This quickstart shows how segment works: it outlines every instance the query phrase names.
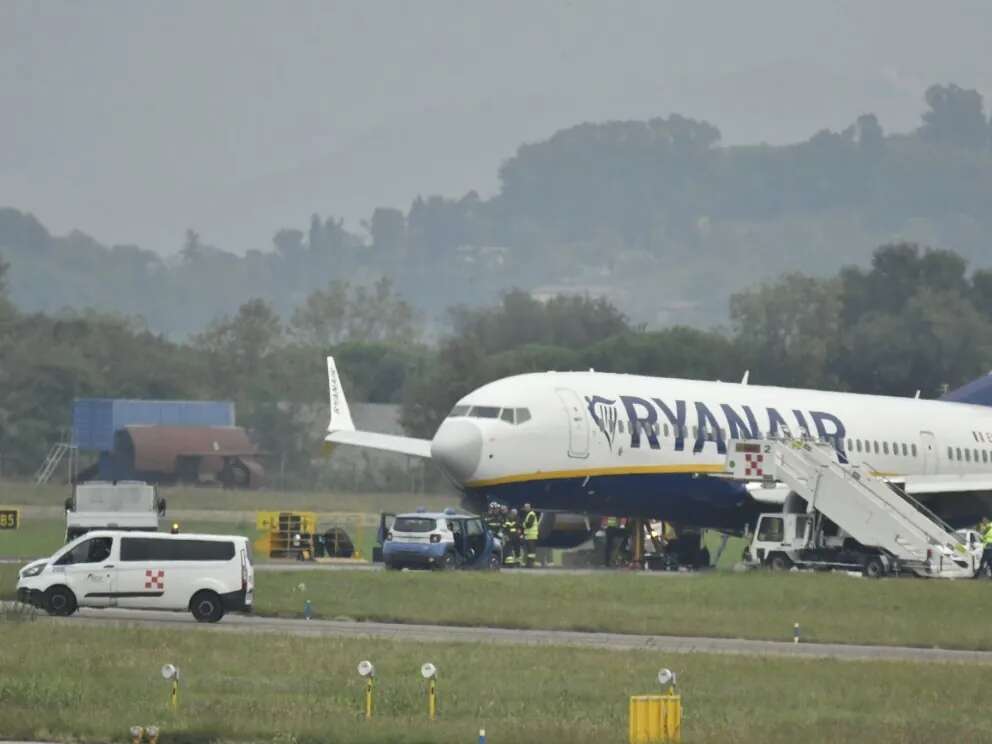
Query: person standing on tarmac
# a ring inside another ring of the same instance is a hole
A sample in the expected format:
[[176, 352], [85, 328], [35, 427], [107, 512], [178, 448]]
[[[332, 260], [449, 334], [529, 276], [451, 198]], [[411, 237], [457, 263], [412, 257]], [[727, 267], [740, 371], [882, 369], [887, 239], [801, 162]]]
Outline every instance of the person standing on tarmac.
[[517, 510], [513, 509], [505, 512], [503, 528], [503, 534], [505, 535], [506, 545], [504, 552], [504, 560], [507, 565], [520, 565], [520, 526], [518, 518]]
[[491, 534], [495, 537], [500, 537], [503, 524], [503, 519], [501, 513], [500, 505], [495, 502], [491, 502], [486, 512], [485, 522]]
[[536, 557], [537, 543], [539, 532], [539, 521], [537, 513], [532, 508], [528, 502], [523, 505], [524, 516], [523, 521], [523, 536], [525, 544], [526, 558], [526, 565], [529, 569], [535, 565]]
[[985, 517], [979, 525], [979, 530], [983, 544], [983, 552], [982, 559], [979, 571], [979, 575], [989, 575], [992, 570], [992, 521]]

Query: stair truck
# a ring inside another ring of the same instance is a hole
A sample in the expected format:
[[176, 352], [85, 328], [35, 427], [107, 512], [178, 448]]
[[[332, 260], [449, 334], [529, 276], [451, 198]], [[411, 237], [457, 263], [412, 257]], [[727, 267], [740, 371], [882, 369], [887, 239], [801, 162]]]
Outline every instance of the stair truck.
[[730, 441], [727, 456], [727, 474], [736, 480], [761, 482], [768, 486], [783, 482], [792, 490], [781, 512], [760, 514], [745, 554], [745, 563], [781, 570], [792, 568], [856, 570], [871, 578], [904, 571], [923, 577], [950, 578], [972, 578], [977, 574], [981, 561], [981, 546], [966, 533], [959, 533], [915, 499], [861, 465], [840, 463], [832, 442], [769, 439], [753, 441]]

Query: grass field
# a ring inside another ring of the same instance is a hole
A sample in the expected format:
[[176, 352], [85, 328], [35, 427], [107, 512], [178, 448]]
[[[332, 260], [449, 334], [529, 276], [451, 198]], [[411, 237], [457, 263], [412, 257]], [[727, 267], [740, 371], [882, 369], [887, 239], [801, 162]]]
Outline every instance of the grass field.
[[[932, 581], [904, 579], [873, 581], [839, 575], [712, 572], [683, 578], [616, 572], [586, 575], [527, 576], [507, 570], [499, 573], [463, 572], [451, 573], [336, 571], [256, 572], [256, 610], [260, 615], [302, 616], [304, 601], [309, 598], [317, 617], [416, 623], [745, 638], [775, 640], [790, 640], [794, 621], [800, 623], [804, 641], [992, 650], [992, 630], [982, 612], [992, 599], [992, 584], [984, 581]], [[16, 582], [16, 565], [0, 565], [0, 598], [12, 598]]]
[[[262, 741], [298, 744], [315, 742], [473, 742], [482, 726], [492, 742], [626, 742], [628, 695], [657, 693], [656, 670], [663, 665], [677, 670], [685, 705], [684, 738], [685, 744], [739, 742], [829, 744], [856, 741], [921, 744], [935, 741], [992, 742], [984, 693], [992, 681], [992, 669], [983, 666], [929, 665], [738, 657], [700, 654], [670, 655], [550, 648], [402, 643], [356, 639], [310, 639], [272, 635], [240, 635], [136, 628], [93, 628], [38, 622], [3, 622], [0, 737], [50, 740], [127, 741], [129, 725], [160, 725], [163, 742]], [[375, 662], [378, 682], [375, 720], [366, 723], [360, 716], [364, 686], [354, 668], [363, 657]], [[427, 722], [424, 683], [417, 670], [428, 659], [438, 666], [439, 721]], [[167, 711], [167, 686], [157, 671], [164, 662], [181, 668], [183, 684], [178, 714]]]
[[638, 573], [607, 573], [590, 575], [527, 576], [505, 571], [498, 574], [458, 573], [453, 574], [340, 572], [278, 573], [260, 572], [256, 575], [258, 612], [265, 614], [300, 616], [305, 598], [310, 600], [318, 616], [404, 622], [726, 637], [791, 640], [793, 623], [799, 621], [804, 640], [992, 650], [992, 630], [982, 611], [992, 600], [992, 585], [982, 581], [939, 582], [908, 579], [872, 581], [839, 575], [754, 573], [742, 575], [718, 572], [685, 578], [666, 578]]

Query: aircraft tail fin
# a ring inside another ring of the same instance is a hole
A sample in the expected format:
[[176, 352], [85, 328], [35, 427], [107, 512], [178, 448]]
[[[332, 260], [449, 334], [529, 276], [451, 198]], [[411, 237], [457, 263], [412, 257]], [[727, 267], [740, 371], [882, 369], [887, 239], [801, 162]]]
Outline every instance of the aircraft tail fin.
[[970, 382], [961, 387], [946, 393], [939, 399], [943, 401], [957, 402], [988, 406], [992, 406], [992, 372], [986, 375]]
[[328, 432], [343, 431], [354, 431], [355, 428], [350, 411], [333, 357], [327, 356], [327, 367], [329, 390], [330, 416], [328, 427]]

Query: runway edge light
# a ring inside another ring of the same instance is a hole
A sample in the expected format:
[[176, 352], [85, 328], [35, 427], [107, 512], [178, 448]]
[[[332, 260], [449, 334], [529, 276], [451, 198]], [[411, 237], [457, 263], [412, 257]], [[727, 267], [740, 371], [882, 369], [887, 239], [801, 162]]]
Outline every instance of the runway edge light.
[[161, 675], [167, 681], [171, 681], [170, 699], [169, 704], [173, 711], [177, 710], [178, 704], [178, 691], [179, 687], [180, 671], [178, 667], [172, 664], [166, 664], [161, 667]]
[[358, 664], [357, 671], [360, 676], [367, 679], [365, 698], [365, 717], [367, 720], [372, 718], [373, 712], [373, 702], [374, 688], [375, 668], [371, 661], [367, 660], [363, 660]]
[[426, 662], [421, 667], [420, 671], [423, 678], [428, 681], [428, 714], [431, 721], [436, 720], [437, 700], [436, 684], [437, 672], [437, 668], [432, 662]]

